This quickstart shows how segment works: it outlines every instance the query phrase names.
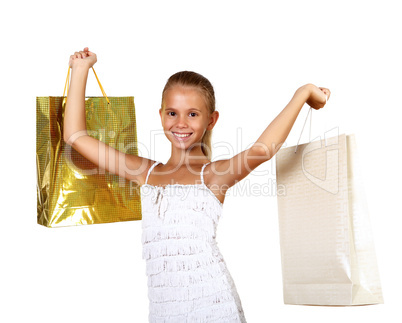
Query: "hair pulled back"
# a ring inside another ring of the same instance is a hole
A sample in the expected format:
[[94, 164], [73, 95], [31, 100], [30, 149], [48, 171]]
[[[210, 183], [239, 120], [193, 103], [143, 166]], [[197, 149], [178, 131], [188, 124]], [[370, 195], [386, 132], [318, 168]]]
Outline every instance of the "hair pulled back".
[[[162, 95], [162, 101], [161, 105], [162, 111], [164, 108], [164, 102], [165, 94], [167, 91], [175, 86], [181, 86], [192, 87], [200, 91], [204, 98], [209, 114], [212, 114], [215, 110], [215, 96], [213, 87], [209, 80], [203, 76], [195, 72], [189, 71], [182, 71], [174, 74], [169, 78], [163, 90]], [[201, 141], [201, 150], [208, 160], [211, 160], [212, 150], [211, 137], [212, 139], [212, 130], [207, 130], [204, 135]]]

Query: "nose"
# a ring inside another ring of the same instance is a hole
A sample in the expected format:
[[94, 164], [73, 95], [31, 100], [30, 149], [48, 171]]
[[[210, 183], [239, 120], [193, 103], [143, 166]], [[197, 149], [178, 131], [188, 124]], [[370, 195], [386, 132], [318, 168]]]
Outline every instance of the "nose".
[[187, 128], [186, 116], [180, 116], [177, 120], [177, 124], [175, 125], [179, 128]]

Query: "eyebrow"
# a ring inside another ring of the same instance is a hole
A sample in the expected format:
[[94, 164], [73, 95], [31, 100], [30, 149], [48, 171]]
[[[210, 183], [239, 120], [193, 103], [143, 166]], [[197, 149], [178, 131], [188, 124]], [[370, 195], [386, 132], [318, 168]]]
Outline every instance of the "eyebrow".
[[[195, 111], [202, 112], [202, 111], [196, 108], [189, 108], [186, 110], [191, 111]], [[169, 110], [176, 111], [178, 110], [170, 107], [166, 107], [165, 110]]]

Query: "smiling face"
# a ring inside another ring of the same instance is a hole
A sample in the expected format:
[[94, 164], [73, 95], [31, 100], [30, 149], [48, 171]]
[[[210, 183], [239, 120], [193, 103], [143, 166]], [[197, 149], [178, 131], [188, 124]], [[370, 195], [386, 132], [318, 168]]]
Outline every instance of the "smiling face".
[[212, 130], [218, 118], [218, 113], [215, 111], [210, 115], [203, 96], [200, 91], [193, 87], [183, 86], [172, 86], [164, 95], [163, 108], [159, 110], [163, 128], [168, 139], [175, 148], [184, 149], [194, 148], [201, 151], [201, 142], [204, 135], [207, 130]]

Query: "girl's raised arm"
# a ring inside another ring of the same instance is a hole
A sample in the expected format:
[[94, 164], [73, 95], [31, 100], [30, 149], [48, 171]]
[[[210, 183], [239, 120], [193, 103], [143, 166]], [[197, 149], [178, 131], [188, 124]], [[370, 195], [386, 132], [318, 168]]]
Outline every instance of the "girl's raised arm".
[[85, 102], [85, 91], [88, 74], [89, 69], [96, 63], [97, 59], [96, 54], [91, 52], [86, 47], [84, 51], [76, 52], [70, 56], [69, 64], [72, 70], [70, 86], [65, 110], [63, 132], [64, 141], [71, 146], [84, 157], [99, 167], [129, 180], [135, 181], [140, 185], [144, 183], [147, 170], [152, 165], [153, 161], [149, 159], [120, 152], [112, 147], [88, 135], [86, 127]]
[[269, 125], [254, 144], [248, 149], [240, 153], [229, 159], [217, 161], [211, 165], [211, 172], [205, 177], [209, 177], [209, 182], [217, 185], [221, 188], [224, 187], [227, 189], [243, 179], [253, 170], [261, 164], [272, 158], [280, 148], [285, 141], [296, 119], [304, 104], [306, 103], [315, 109], [323, 108], [330, 95], [329, 89], [323, 88], [319, 88], [312, 84], [306, 84], [298, 89], [291, 100], [281, 112]]

